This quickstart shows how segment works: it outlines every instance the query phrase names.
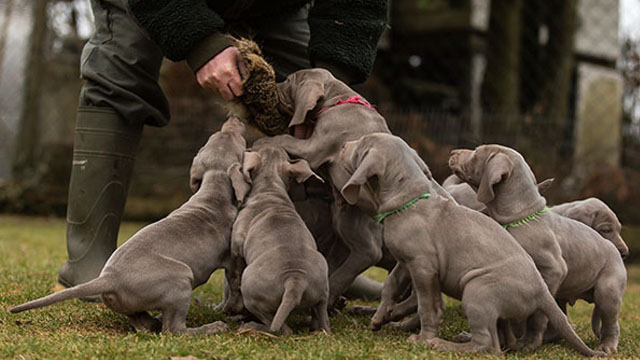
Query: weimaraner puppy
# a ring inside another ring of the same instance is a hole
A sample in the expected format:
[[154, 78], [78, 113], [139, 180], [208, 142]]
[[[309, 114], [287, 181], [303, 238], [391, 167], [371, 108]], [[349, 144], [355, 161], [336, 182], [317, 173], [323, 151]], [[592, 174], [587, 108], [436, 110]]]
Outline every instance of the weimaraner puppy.
[[[219, 321], [196, 328], [186, 328], [185, 321], [190, 305], [192, 290], [207, 281], [214, 270], [229, 266], [230, 241], [232, 225], [238, 211], [237, 206], [249, 190], [241, 172], [241, 166], [246, 145], [243, 136], [246, 127], [236, 118], [229, 118], [222, 127], [221, 131], [214, 133], [196, 155], [191, 166], [190, 183], [194, 193], [188, 201], [165, 218], [140, 230], [110, 256], [98, 278], [91, 281], [12, 308], [11, 312], [15, 313], [48, 305], [73, 298], [100, 295], [104, 304], [114, 311], [127, 316], [135, 330], [157, 331], [170, 332], [194, 334], [199, 333], [214, 333], [227, 329], [226, 323]], [[163, 313], [161, 322], [149, 314], [148, 310], [159, 310]]]
[[[602, 320], [599, 349], [609, 353], [616, 351], [619, 337], [618, 316], [626, 283], [626, 270], [618, 251], [612, 243], [603, 239], [595, 230], [584, 224], [546, 209], [546, 200], [540, 195], [534, 174], [522, 156], [513, 149], [498, 145], [482, 145], [473, 150], [454, 150], [449, 160], [449, 165], [456, 175], [476, 189], [478, 200], [486, 205], [489, 215], [506, 229], [532, 258], [551, 292], [559, 302], [573, 302], [578, 298], [595, 303], [594, 315]], [[545, 317], [538, 314], [529, 319], [526, 336], [517, 344], [528, 350], [534, 349], [542, 343], [546, 322]]]
[[[426, 343], [440, 350], [473, 352], [480, 351], [501, 352], [496, 326], [499, 320], [524, 319], [537, 310], [544, 312], [567, 340], [577, 351], [587, 356], [604, 355], [588, 348], [574, 332], [545, 285], [531, 258], [505, 230], [487, 216], [459, 205], [434, 180], [427, 166], [401, 138], [388, 134], [371, 134], [345, 144], [340, 155], [340, 165], [351, 175], [340, 192], [349, 204], [357, 204], [363, 193], [367, 192], [373, 200], [372, 207], [362, 207], [365, 211], [383, 223], [383, 238], [385, 244], [399, 263], [385, 280], [381, 302], [372, 324], [386, 318], [397, 295], [405, 292], [409, 280], [417, 295], [421, 332], [408, 338], [411, 343]], [[462, 301], [462, 306], [471, 327], [472, 340], [465, 344], [454, 343], [438, 338], [438, 330], [444, 315], [441, 291]]]
[[290, 181], [294, 180], [300, 183], [315, 175], [306, 161], [301, 159], [291, 162], [283, 148], [263, 147], [256, 152], [246, 152], [243, 168], [244, 177], [252, 182], [252, 189], [233, 226], [231, 253], [233, 265], [229, 285], [229, 296], [227, 305], [232, 312], [240, 312], [243, 306], [265, 324], [249, 323], [245, 327], [277, 333], [291, 333], [291, 329], [284, 323], [294, 308], [312, 309], [312, 328], [330, 332], [327, 310], [329, 291], [327, 262], [317, 248], [312, 235], [296, 211], [288, 193]]
[[[460, 179], [453, 173], [443, 181], [442, 186], [455, 200], [458, 204], [480, 212], [484, 211], [486, 208], [483, 203], [478, 202], [475, 191], [467, 184]], [[416, 312], [417, 308], [417, 298], [415, 292], [412, 292], [411, 295], [398, 304], [394, 305], [388, 317], [387, 321], [392, 321], [390, 326], [401, 329], [405, 331], [411, 331], [419, 328], [420, 324], [419, 317], [415, 316], [407, 320], [399, 321], [407, 316]]]
[[316, 123], [309, 139], [300, 139], [287, 135], [259, 139], [254, 145], [255, 149], [267, 144], [282, 146], [290, 155], [307, 160], [313, 170], [328, 178], [333, 186], [332, 213], [332, 224], [337, 234], [348, 249], [348, 256], [340, 266], [330, 274], [330, 306], [334, 306], [337, 300], [360, 273], [382, 260], [383, 254], [380, 226], [358, 208], [346, 203], [341, 197], [338, 191], [347, 179], [343, 171], [335, 161], [342, 145], [346, 142], [371, 133], [390, 133], [384, 118], [347, 85], [333, 77], [330, 72], [322, 69], [310, 69], [294, 72], [283, 82], [278, 84], [278, 91], [283, 109], [292, 115], [290, 127], [309, 121]]
[[[587, 199], [574, 201], [552, 206], [550, 210], [560, 215], [576, 220], [589, 226], [595, 230], [604, 238], [612, 242], [624, 260], [629, 254], [629, 249], [620, 234], [622, 226], [615, 213], [602, 200], [595, 198], [589, 198]], [[470, 185], [464, 182], [454, 174], [446, 178], [442, 185], [456, 200], [459, 204], [475, 210], [483, 212], [486, 211], [486, 206], [477, 200], [477, 194]], [[553, 181], [553, 179], [547, 179], [537, 185], [539, 191], [542, 195], [546, 191]]]
[[486, 206], [477, 200], [477, 196], [475, 192], [468, 184], [464, 182], [454, 174], [448, 176], [442, 184], [442, 187], [449, 192], [454, 199], [461, 205], [477, 211], [484, 211], [486, 208]]
[[[459, 204], [474, 210], [486, 213], [486, 206], [477, 200], [477, 195], [474, 189], [468, 184], [462, 181], [457, 175], [453, 174], [446, 178], [442, 185], [452, 196]], [[550, 186], [553, 183], [554, 179], [546, 179], [538, 184], [538, 189], [542, 195]]]
[[[621, 225], [615, 213], [602, 201], [596, 198], [587, 198], [589, 199], [575, 201], [553, 206], [550, 210], [560, 215], [582, 222], [595, 230], [604, 238], [612, 242], [624, 260], [629, 254], [629, 249], [620, 235]], [[477, 201], [477, 194], [469, 184], [465, 183], [453, 173], [443, 182], [443, 186], [456, 200], [459, 204], [481, 212], [486, 211], [486, 207]], [[394, 306], [390, 316], [390, 320], [397, 321], [416, 311], [415, 295]], [[410, 331], [419, 327], [419, 319], [413, 318], [397, 323], [393, 323], [394, 327], [407, 331]], [[600, 319], [598, 313], [594, 311], [592, 321], [595, 334], [599, 335]], [[538, 189], [542, 195], [554, 180], [548, 179], [538, 184]], [[567, 303], [562, 303], [561, 308], [565, 307]]]
[[581, 222], [589, 226], [595, 230], [604, 238], [612, 242], [624, 260], [629, 254], [629, 249], [620, 234], [622, 226], [615, 213], [602, 201], [596, 198], [587, 198], [589, 199], [580, 200], [561, 204], [551, 207], [551, 211], [561, 215]]

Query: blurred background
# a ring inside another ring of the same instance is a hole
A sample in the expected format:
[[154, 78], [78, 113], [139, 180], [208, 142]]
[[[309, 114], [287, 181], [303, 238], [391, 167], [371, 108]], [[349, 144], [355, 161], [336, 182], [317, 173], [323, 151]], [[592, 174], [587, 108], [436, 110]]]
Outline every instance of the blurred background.
[[[625, 226], [625, 240], [640, 244], [640, 0], [391, 0], [390, 24], [380, 43], [374, 73], [366, 83], [355, 87], [385, 116], [393, 132], [405, 138], [422, 156], [440, 181], [449, 175], [447, 160], [451, 149], [495, 142], [514, 147], [526, 157], [539, 181], [553, 177], [556, 181], [546, 196], [550, 205], [596, 195], [614, 209]], [[76, 109], [80, 85], [79, 64], [81, 48], [92, 32], [92, 16], [88, 0], [0, 0], [0, 212], [65, 216]], [[188, 176], [191, 159], [213, 131], [217, 131], [225, 117], [212, 95], [200, 90], [186, 64], [164, 62], [160, 81], [171, 103], [172, 121], [166, 128], [146, 128], [136, 164], [125, 217], [144, 221], [160, 218], [185, 201], [190, 194]]]

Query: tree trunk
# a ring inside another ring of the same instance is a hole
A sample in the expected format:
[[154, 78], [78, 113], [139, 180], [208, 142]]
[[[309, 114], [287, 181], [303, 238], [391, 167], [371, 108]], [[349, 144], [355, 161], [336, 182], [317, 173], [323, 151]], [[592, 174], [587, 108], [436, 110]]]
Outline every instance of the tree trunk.
[[483, 87], [483, 101], [485, 112], [483, 120], [483, 133], [491, 139], [498, 129], [513, 129], [517, 123], [519, 111], [519, 69], [521, 34], [521, 19], [523, 0], [493, 0], [491, 4], [490, 21], [487, 42], [487, 65]]
[[37, 181], [37, 155], [40, 147], [39, 140], [39, 116], [40, 84], [42, 80], [44, 61], [44, 48], [47, 30], [47, 5], [49, 0], [33, 0], [32, 5], [32, 31], [25, 75], [24, 100], [16, 144], [17, 148], [14, 166], [14, 177], [17, 183], [27, 187]]
[[[9, 30], [9, 26], [14, 6], [14, 0], [7, 0], [4, 5], [5, 7], [3, 17], [3, 23], [0, 29], [0, 67], [4, 62], [4, 56], [5, 52], [7, 35]], [[0, 76], [1, 74], [1, 68], [0, 70]]]
[[543, 115], [550, 123], [546, 129], [560, 135], [568, 124], [568, 118], [570, 113], [569, 104], [574, 65], [574, 39], [576, 24], [577, 0], [549, 1], [550, 10], [548, 14], [549, 40], [546, 52], [546, 58], [541, 67], [546, 70], [547, 76], [543, 86], [541, 102]]

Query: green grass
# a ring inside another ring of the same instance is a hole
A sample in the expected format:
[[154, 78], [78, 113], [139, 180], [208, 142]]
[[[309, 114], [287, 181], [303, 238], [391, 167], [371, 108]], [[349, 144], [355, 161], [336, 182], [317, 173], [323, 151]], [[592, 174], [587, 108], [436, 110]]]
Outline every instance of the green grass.
[[[313, 358], [381, 359], [500, 358], [527, 358], [580, 359], [579, 355], [563, 343], [543, 346], [534, 353], [511, 353], [504, 356], [446, 354], [406, 343], [407, 333], [386, 329], [375, 333], [368, 330], [369, 319], [363, 316], [339, 315], [331, 318], [333, 335], [312, 334], [302, 325], [303, 315], [297, 314], [291, 320], [297, 334], [275, 338], [264, 335], [236, 334], [237, 324], [229, 322], [233, 331], [210, 336], [166, 335], [134, 333], [126, 318], [112, 312], [101, 304], [86, 303], [75, 300], [15, 315], [7, 312], [11, 306], [47, 294], [54, 288], [57, 269], [66, 260], [65, 227], [63, 219], [32, 218], [0, 215], [0, 358], [38, 359], [103, 358], [138, 358], [142, 359], [192, 355], [199, 358], [214, 359], [231, 358], [290, 359]], [[640, 265], [629, 267], [629, 281], [620, 318], [622, 333], [617, 358], [640, 358]], [[589, 327], [591, 305], [579, 301], [569, 312], [570, 319], [577, 327], [578, 334], [593, 348], [598, 344]], [[462, 330], [468, 330], [459, 302], [447, 298], [446, 318], [441, 330], [441, 337], [450, 338]], [[214, 304], [220, 302], [222, 274], [217, 271], [208, 283], [196, 290], [195, 294], [203, 304]], [[188, 317], [188, 326], [197, 326], [217, 320], [225, 320], [225, 316], [202, 305], [193, 304]], [[139, 223], [124, 223], [121, 229], [121, 241], [127, 238], [143, 225]], [[385, 272], [375, 268], [368, 274], [380, 280], [384, 278]], [[371, 305], [376, 303], [359, 303]]]

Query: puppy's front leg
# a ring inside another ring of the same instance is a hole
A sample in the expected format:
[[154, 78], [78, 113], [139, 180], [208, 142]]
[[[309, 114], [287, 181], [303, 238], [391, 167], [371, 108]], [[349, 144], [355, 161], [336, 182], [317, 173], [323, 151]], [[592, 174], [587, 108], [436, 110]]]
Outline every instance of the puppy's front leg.
[[314, 170], [318, 169], [321, 165], [327, 161], [329, 157], [327, 153], [334, 150], [322, 143], [318, 138], [313, 136], [308, 139], [299, 139], [289, 135], [278, 135], [271, 137], [266, 137], [259, 139], [254, 143], [252, 148], [256, 150], [263, 146], [270, 145], [275, 145], [284, 148], [287, 153], [293, 156], [307, 160], [311, 168]]
[[[566, 277], [568, 272], [567, 264], [562, 256], [562, 251], [554, 234], [549, 230], [534, 241], [525, 241], [530, 239], [524, 236], [518, 236], [518, 231], [523, 231], [518, 228], [510, 228], [509, 231], [516, 239], [526, 239], [520, 242], [523, 247], [531, 256], [551, 294], [555, 295]], [[527, 321], [526, 334], [514, 345], [514, 349], [519, 350], [532, 351], [538, 348], [542, 344], [545, 331], [547, 327], [548, 321], [547, 317], [538, 310]], [[544, 238], [544, 242], [539, 240]]]
[[398, 321], [411, 314], [417, 312], [417, 297], [416, 293], [412, 289], [410, 296], [394, 306], [393, 307], [390, 316], [390, 321]]
[[411, 280], [409, 273], [405, 266], [399, 263], [398, 263], [387, 277], [382, 290], [381, 301], [376, 312], [372, 318], [370, 325], [370, 328], [375, 331], [380, 329], [384, 324], [390, 321], [391, 314], [394, 305], [398, 299], [410, 284]]
[[423, 260], [418, 260], [411, 264], [407, 265], [412, 277], [412, 284], [417, 295], [418, 303], [418, 314], [421, 326], [419, 334], [410, 336], [408, 340], [411, 343], [429, 343], [429, 340], [436, 338], [438, 334], [439, 327], [443, 320], [444, 312], [444, 303], [440, 291], [439, 279], [436, 272], [425, 269], [426, 262]]
[[351, 206], [339, 206], [345, 201], [338, 198], [334, 198], [333, 208], [333, 222], [334, 228], [350, 252], [347, 258], [330, 276], [330, 306], [334, 306], [339, 297], [353, 282], [356, 277], [368, 268], [378, 263], [382, 257], [382, 238], [381, 229], [379, 225], [375, 223], [373, 219], [363, 213], [358, 208]]

